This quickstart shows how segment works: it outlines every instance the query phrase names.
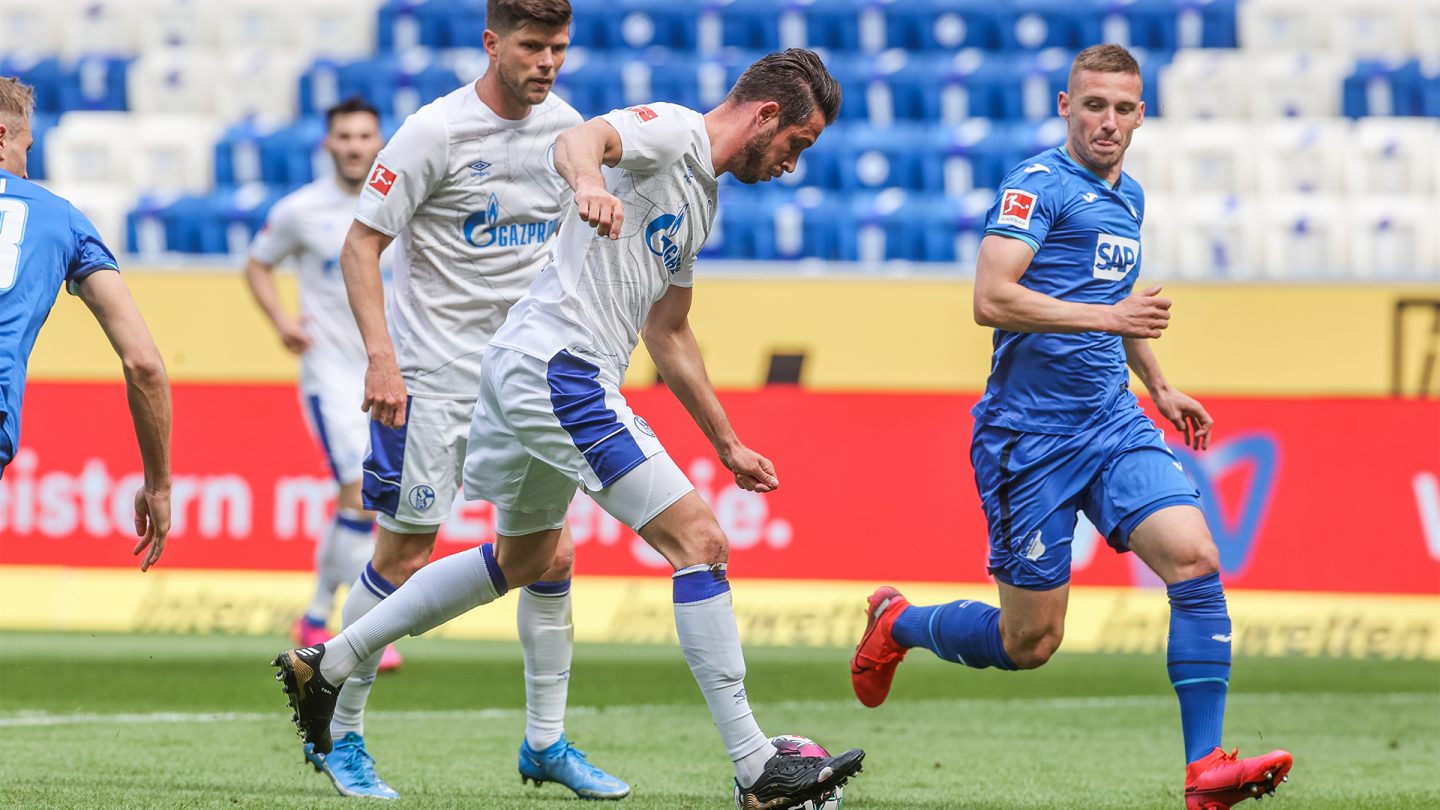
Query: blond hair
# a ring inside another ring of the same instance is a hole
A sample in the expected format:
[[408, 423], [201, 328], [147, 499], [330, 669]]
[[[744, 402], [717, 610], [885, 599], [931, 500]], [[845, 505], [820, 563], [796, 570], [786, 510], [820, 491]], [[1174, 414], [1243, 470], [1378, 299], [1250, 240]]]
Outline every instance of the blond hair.
[[1141, 74], [1139, 66], [1133, 55], [1123, 47], [1115, 44], [1103, 44], [1089, 47], [1081, 51], [1074, 59], [1069, 76], [1067, 89], [1073, 93], [1076, 76], [1082, 71], [1134, 74], [1138, 78]]
[[7, 123], [16, 123], [28, 128], [34, 106], [34, 88], [13, 77], [0, 76], [0, 119], [7, 119]]

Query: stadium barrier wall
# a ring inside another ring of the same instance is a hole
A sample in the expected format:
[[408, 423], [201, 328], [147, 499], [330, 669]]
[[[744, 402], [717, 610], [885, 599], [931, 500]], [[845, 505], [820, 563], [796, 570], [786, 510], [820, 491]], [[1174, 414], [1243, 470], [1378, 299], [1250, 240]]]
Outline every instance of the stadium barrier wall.
[[[302, 608], [309, 594], [313, 536], [329, 508], [332, 490], [322, 458], [303, 428], [296, 391], [291, 385], [182, 383], [175, 386], [174, 531], [160, 570], [144, 575], [131, 570], [130, 501], [140, 476], [121, 385], [35, 381], [27, 395], [22, 449], [0, 482], [0, 624], [10, 629], [169, 630], [180, 632], [278, 632]], [[879, 582], [906, 582], [916, 599], [994, 598], [985, 578], [986, 533], [968, 458], [973, 394], [825, 392], [778, 386], [721, 395], [746, 443], [775, 460], [782, 488], [768, 497], [737, 490], [679, 404], [661, 387], [631, 388], [626, 394], [708, 499], [733, 544], [731, 563], [743, 628], [750, 643], [852, 645], [864, 594]], [[1203, 494], [1231, 598], [1242, 653], [1440, 658], [1440, 401], [1373, 398], [1206, 397], [1219, 429], [1214, 446], [1198, 456], [1173, 443], [1177, 457]], [[577, 547], [577, 638], [600, 640], [661, 640], [673, 633], [667, 566], [637, 538], [582, 496], [570, 513]], [[1075, 593], [1066, 640], [1069, 649], [1160, 649], [1166, 630], [1164, 590], [1131, 555], [1115, 555], [1087, 525], [1075, 539]], [[436, 553], [454, 553], [491, 538], [491, 511], [485, 503], [461, 503], [444, 528]], [[478, 612], [441, 632], [464, 636], [513, 638], [510, 608]]]

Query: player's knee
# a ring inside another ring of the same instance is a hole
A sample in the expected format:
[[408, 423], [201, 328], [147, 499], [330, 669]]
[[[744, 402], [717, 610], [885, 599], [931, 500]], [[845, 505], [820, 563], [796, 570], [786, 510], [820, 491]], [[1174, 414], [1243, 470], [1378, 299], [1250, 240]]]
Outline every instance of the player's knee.
[[574, 546], [567, 547], [563, 546], [557, 549], [550, 562], [549, 568], [543, 574], [542, 581], [555, 582], [570, 579], [573, 573], [574, 555]]
[[1220, 571], [1218, 548], [1208, 536], [1185, 544], [1176, 549], [1172, 562], [1171, 582], [1179, 582], [1209, 575]]
[[1005, 637], [1004, 642], [1006, 653], [1017, 668], [1024, 670], [1039, 668], [1049, 661], [1059, 648], [1063, 639], [1063, 627], [1044, 627], [1030, 630]]

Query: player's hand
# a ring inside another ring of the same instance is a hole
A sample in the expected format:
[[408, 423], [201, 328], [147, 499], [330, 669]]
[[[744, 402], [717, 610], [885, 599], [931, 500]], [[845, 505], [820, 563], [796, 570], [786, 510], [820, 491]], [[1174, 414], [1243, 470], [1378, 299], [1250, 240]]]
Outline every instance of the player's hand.
[[157, 491], [141, 487], [136, 493], [134, 500], [135, 513], [134, 520], [135, 532], [140, 539], [133, 551], [133, 555], [139, 555], [148, 548], [149, 550], [141, 561], [140, 569], [145, 572], [158, 561], [164, 551], [166, 538], [171, 526], [171, 507], [169, 490]]
[[581, 220], [594, 227], [599, 236], [607, 236], [613, 240], [618, 239], [623, 225], [624, 217], [624, 207], [621, 201], [602, 187], [581, 189], [575, 193], [576, 207]]
[[1129, 338], [1158, 338], [1169, 323], [1171, 300], [1158, 297], [1162, 289], [1162, 285], [1155, 285], [1138, 293], [1134, 293], [1123, 300], [1111, 306], [1113, 324], [1108, 332]]
[[372, 359], [367, 366], [362, 410], [369, 413], [372, 420], [393, 428], [404, 425], [406, 417], [407, 390], [402, 376], [394, 358]]
[[278, 331], [282, 342], [286, 349], [296, 355], [300, 355], [307, 351], [313, 343], [313, 339], [306, 330], [305, 325], [309, 318], [304, 318], [296, 320], [288, 320], [278, 325]]
[[720, 459], [726, 468], [734, 474], [736, 485], [745, 490], [761, 493], [766, 493], [776, 490], [779, 484], [771, 461], [743, 445], [737, 445], [734, 449], [721, 452]]
[[1207, 449], [1213, 430], [1214, 420], [1197, 400], [1181, 392], [1171, 389], [1153, 397], [1158, 410], [1184, 437], [1185, 446], [1197, 451]]

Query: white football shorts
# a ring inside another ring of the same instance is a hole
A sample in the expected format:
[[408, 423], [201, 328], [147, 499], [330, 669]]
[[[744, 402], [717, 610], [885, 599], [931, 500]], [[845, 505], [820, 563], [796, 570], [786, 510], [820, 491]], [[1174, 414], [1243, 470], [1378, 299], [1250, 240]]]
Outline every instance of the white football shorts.
[[361, 408], [363, 397], [363, 372], [358, 379], [303, 380], [299, 388], [300, 402], [308, 428], [322, 449], [336, 481], [342, 485], [351, 484], [362, 479], [362, 465], [367, 453], [369, 438], [369, 417]]
[[408, 397], [406, 423], [396, 429], [370, 421], [370, 451], [364, 462], [363, 500], [365, 508], [379, 512], [377, 522], [384, 528], [400, 534], [414, 534], [434, 531], [449, 517], [453, 501], [458, 491], [474, 400]]
[[633, 413], [618, 390], [618, 382], [592, 364], [563, 350], [548, 361], [492, 344], [482, 366], [480, 390], [469, 432], [468, 450], [464, 464], [465, 498], [482, 499], [496, 505], [496, 531], [509, 537], [562, 527], [566, 511], [578, 488], [583, 488], [598, 504], [618, 520], [637, 530], [693, 489], [645, 421]]

